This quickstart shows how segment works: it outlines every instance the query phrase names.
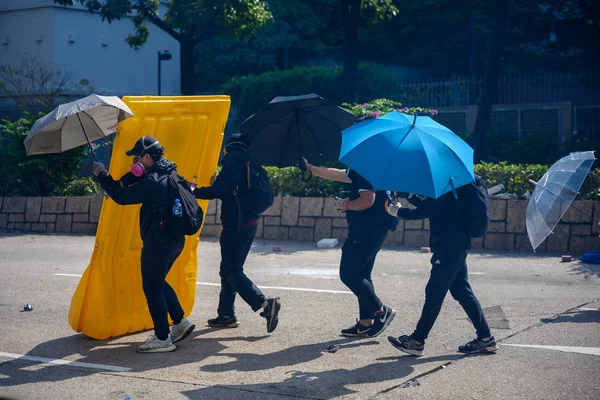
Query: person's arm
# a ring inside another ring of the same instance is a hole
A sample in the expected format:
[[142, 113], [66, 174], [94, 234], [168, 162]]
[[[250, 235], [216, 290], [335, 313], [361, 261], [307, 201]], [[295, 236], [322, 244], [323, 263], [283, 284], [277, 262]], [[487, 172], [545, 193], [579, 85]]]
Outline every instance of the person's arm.
[[346, 211], [348, 210], [355, 211], [360, 211], [365, 210], [369, 208], [374, 204], [375, 198], [375, 193], [369, 190], [363, 190], [359, 192], [359, 197], [356, 199], [351, 201], [349, 200], [344, 200], [342, 203], [341, 208]]
[[[443, 200], [438, 200], [430, 198], [421, 199], [419, 198], [414, 200], [414, 204], [411, 200], [411, 204], [415, 205], [418, 207], [413, 209], [404, 208], [400, 208], [397, 215], [402, 218], [407, 219], [420, 219], [429, 218], [435, 215], [441, 204]], [[413, 198], [417, 198], [414, 195]]]
[[307, 172], [311, 172], [315, 175], [321, 178], [329, 180], [347, 183], [353, 182], [347, 176], [346, 170], [342, 170], [333, 168], [328, 168], [315, 166], [310, 164], [304, 159], [306, 166]]
[[223, 199], [225, 197], [229, 194], [231, 194], [240, 180], [240, 178], [236, 173], [236, 165], [231, 161], [224, 164], [221, 172], [217, 176], [211, 186], [203, 187], [194, 189], [194, 194], [197, 199], [207, 199], [211, 200], [217, 198]]
[[124, 187], [120, 181], [115, 181], [107, 172], [103, 172], [98, 175], [98, 178], [100, 185], [109, 196], [118, 204], [123, 205], [140, 204], [148, 198], [148, 187], [152, 183], [147, 179], [142, 179], [137, 183]]

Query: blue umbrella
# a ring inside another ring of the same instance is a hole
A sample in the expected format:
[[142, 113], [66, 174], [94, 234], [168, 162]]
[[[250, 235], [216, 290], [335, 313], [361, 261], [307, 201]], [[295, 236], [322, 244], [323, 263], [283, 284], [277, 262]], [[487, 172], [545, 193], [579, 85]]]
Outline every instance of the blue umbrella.
[[391, 112], [379, 118], [362, 122], [344, 130], [342, 134], [342, 146], [339, 160], [359, 173], [379, 190], [390, 190], [413, 193], [435, 198], [464, 185], [474, 182], [473, 149], [447, 128], [427, 116], [413, 116], [397, 112]]

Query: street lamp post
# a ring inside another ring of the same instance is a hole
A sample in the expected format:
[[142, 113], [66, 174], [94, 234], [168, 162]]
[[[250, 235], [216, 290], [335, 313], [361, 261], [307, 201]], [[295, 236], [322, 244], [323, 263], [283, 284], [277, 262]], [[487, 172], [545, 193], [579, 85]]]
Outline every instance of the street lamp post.
[[172, 58], [172, 54], [167, 50], [163, 51], [165, 52], [158, 51], [158, 94], [160, 97], [161, 93], [161, 62], [164, 61], [170, 60]]

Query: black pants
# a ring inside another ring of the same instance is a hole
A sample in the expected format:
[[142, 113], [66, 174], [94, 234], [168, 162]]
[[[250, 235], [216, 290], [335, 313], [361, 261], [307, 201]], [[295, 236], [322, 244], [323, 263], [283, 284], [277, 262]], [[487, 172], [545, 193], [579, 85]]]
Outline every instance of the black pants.
[[247, 304], [255, 311], [259, 310], [266, 299], [263, 294], [245, 274], [243, 270], [243, 266], [252, 244], [256, 231], [257, 227], [235, 228], [230, 228], [224, 227], [220, 237], [221, 253], [222, 260], [220, 266], [221, 288], [219, 300], [218, 313], [221, 316], [235, 316], [234, 304], [236, 295], [238, 293]]
[[349, 235], [342, 248], [342, 255], [340, 265], [340, 278], [345, 285], [357, 296], [359, 304], [359, 315], [360, 319], [368, 319], [372, 318], [373, 314], [384, 305], [376, 295], [371, 276], [377, 254], [384, 242], [387, 235], [387, 230], [369, 230], [367, 231], [350, 231]]
[[433, 326], [440, 312], [445, 296], [449, 290], [454, 299], [458, 301], [472, 322], [476, 330], [478, 339], [491, 336], [489, 328], [479, 302], [472, 290], [468, 280], [468, 274], [466, 260], [468, 251], [434, 252], [431, 260], [432, 266], [431, 275], [425, 290], [426, 298], [421, 317], [413, 334], [413, 338], [420, 342], [424, 342]]
[[166, 281], [167, 276], [177, 258], [181, 253], [183, 249], [185, 241], [184, 236], [167, 242], [144, 244], [141, 254], [141, 268], [143, 289], [147, 302], [150, 314], [154, 324], [155, 335], [161, 340], [167, 339], [170, 331], [168, 317], [169, 314], [175, 323], [179, 323], [184, 316], [184, 312], [178, 300], [176, 293]]

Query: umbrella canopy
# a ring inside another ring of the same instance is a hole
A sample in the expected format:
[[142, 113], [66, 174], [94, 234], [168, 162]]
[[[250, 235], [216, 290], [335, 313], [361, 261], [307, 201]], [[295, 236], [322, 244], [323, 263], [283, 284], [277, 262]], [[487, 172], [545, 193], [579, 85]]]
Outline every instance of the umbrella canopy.
[[24, 141], [27, 155], [54, 153], [60, 153], [105, 137], [115, 132], [119, 122], [134, 115], [129, 108], [122, 100], [115, 96], [102, 96], [93, 94], [84, 98], [68, 103], [59, 106], [42, 118], [36, 121], [31, 130]]
[[240, 127], [241, 132], [251, 139], [250, 149], [264, 164], [280, 167], [296, 166], [301, 158], [305, 157], [310, 163], [323, 165], [329, 161], [338, 157], [341, 141], [341, 131], [354, 123], [354, 115], [315, 94], [275, 98], [262, 110], [248, 118]]
[[532, 181], [537, 186], [529, 200], [526, 212], [526, 228], [531, 243], [534, 250], [550, 235], [575, 198], [595, 160], [593, 151], [572, 153], [560, 159], [549, 169], [537, 183]]
[[433, 198], [437, 198], [455, 188], [474, 182], [473, 149], [447, 128], [427, 116], [413, 116], [394, 111], [379, 118], [362, 122], [343, 131], [340, 161], [357, 171], [379, 190], [389, 190], [419, 194]]

